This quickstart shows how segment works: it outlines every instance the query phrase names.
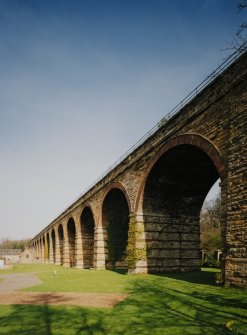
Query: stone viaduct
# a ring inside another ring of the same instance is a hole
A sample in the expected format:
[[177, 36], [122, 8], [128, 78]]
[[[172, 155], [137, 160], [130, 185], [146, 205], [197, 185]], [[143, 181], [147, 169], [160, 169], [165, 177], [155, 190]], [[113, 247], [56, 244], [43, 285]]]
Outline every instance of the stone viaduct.
[[178, 271], [199, 271], [201, 266], [200, 249], [200, 211], [205, 198], [212, 185], [220, 178], [222, 211], [221, 224], [224, 247], [223, 254], [223, 273], [226, 284], [247, 288], [247, 52], [243, 51], [225, 65], [219, 72], [215, 71], [206, 84], [174, 113], [163, 119], [147, 137], [67, 209], [30, 241], [29, 246], [38, 262], [48, 262], [68, 267], [101, 269], [128, 268], [130, 272], [136, 273]]

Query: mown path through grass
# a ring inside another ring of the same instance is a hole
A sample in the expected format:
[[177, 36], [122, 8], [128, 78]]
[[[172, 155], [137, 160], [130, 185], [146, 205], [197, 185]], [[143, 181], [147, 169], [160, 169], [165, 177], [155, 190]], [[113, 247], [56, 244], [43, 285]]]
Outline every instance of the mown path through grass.
[[0, 272], [0, 277], [2, 280], [0, 286], [0, 294], [2, 293], [11, 292], [35, 285], [41, 284], [41, 281], [35, 276], [31, 273], [19, 273], [1, 274]]
[[[227, 321], [234, 320], [239, 323], [239, 328], [242, 334], [247, 334], [247, 292], [236, 289], [225, 288], [214, 286], [214, 272], [206, 272], [190, 274], [150, 275], [135, 276], [108, 271], [83, 271], [50, 266], [46, 265], [28, 269], [19, 269], [19, 271], [36, 271], [43, 284], [31, 289], [42, 292], [48, 289], [54, 292], [69, 290], [71, 292], [89, 292], [93, 290], [104, 292], [126, 292], [130, 295], [123, 301], [111, 309], [103, 309], [60, 306], [55, 307], [47, 305], [40, 306], [22, 305], [0, 306], [0, 334], [6, 335], [19, 334], [52, 335], [81, 335], [85, 334], [102, 335], [132, 335], [136, 334], [173, 335], [213, 335], [228, 334], [225, 325]], [[58, 276], [51, 276], [55, 268]]]

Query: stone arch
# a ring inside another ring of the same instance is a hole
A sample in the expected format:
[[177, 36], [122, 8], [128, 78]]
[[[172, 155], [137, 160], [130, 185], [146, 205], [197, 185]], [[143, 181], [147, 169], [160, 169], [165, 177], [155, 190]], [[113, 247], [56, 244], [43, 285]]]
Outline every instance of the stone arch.
[[40, 262], [41, 261], [40, 248], [40, 241], [38, 238], [37, 243], [37, 258]]
[[35, 255], [34, 258], [36, 262], [38, 259], [38, 247], [37, 242], [36, 240], [34, 244], [35, 246]]
[[106, 268], [127, 268], [125, 261], [126, 251], [128, 236], [129, 223], [130, 207], [130, 203], [127, 196], [126, 199], [127, 192], [123, 191], [122, 187], [113, 187], [120, 184], [115, 184], [108, 189], [108, 193], [105, 195], [102, 206], [102, 226], [106, 229], [107, 233], [107, 239], [108, 259], [106, 262]]
[[38, 261], [40, 259], [39, 250], [39, 243], [37, 239], [36, 242], [36, 260]]
[[56, 261], [56, 236], [54, 228], [51, 231], [51, 241], [53, 257], [53, 262], [55, 265]]
[[80, 218], [80, 226], [82, 238], [83, 261], [83, 267], [86, 268], [91, 268], [93, 267], [94, 257], [94, 234], [95, 222], [93, 212], [91, 207], [89, 204], [85, 205], [81, 213]]
[[42, 259], [44, 263], [46, 259], [46, 242], [45, 235], [43, 235], [41, 239], [42, 239]]
[[38, 241], [40, 242], [38, 242], [39, 244], [39, 257], [41, 263], [43, 259], [42, 251], [43, 253], [42, 243], [41, 236]]
[[59, 224], [58, 229], [58, 238], [59, 244], [60, 260], [60, 264], [63, 265], [64, 263], [64, 229], [62, 224]]
[[45, 261], [49, 262], [50, 250], [50, 236], [48, 231], [45, 235]]
[[125, 187], [122, 183], [118, 182], [112, 182], [105, 190], [103, 195], [102, 198], [103, 199], [101, 207], [103, 206], [103, 203], [105, 199], [109, 192], [113, 189], [119, 189], [124, 195], [126, 199], [130, 213], [132, 212], [132, 208], [129, 195]]
[[224, 179], [226, 171], [224, 162], [217, 148], [209, 141], [199, 135], [193, 134], [185, 134], [173, 139], [166, 144], [155, 157], [147, 169], [139, 198], [138, 210], [143, 216], [146, 247], [147, 269], [150, 272], [177, 271], [193, 271], [200, 270], [201, 263], [200, 256], [200, 211], [205, 198], [209, 190], [218, 178]]
[[201, 135], [194, 133], [185, 133], [187, 134], [180, 135], [168, 141], [164, 145], [159, 151], [152, 159], [147, 168], [142, 179], [141, 185], [140, 185], [135, 204], [135, 212], [142, 212], [142, 206], [143, 194], [146, 181], [149, 174], [153, 167], [159, 159], [162, 156], [168, 151], [173, 148], [179, 145], [191, 145], [197, 147], [206, 153], [211, 160], [215, 167], [221, 180], [221, 182], [225, 180], [227, 170], [226, 168], [226, 164], [220, 152], [214, 144], [208, 139]]
[[70, 217], [67, 223], [68, 244], [69, 250], [69, 265], [70, 267], [74, 267], [76, 265], [75, 248], [76, 230], [76, 226], [73, 217]]

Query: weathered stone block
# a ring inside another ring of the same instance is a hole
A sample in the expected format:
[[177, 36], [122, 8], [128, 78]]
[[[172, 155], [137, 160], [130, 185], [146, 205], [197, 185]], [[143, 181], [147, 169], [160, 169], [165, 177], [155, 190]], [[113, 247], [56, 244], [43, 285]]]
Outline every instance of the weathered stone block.
[[195, 266], [200, 267], [201, 265], [201, 260], [199, 259], [181, 259], [181, 266], [188, 267], [190, 266], [194, 267]]
[[181, 253], [181, 258], [200, 258], [200, 254], [199, 250], [182, 250]]

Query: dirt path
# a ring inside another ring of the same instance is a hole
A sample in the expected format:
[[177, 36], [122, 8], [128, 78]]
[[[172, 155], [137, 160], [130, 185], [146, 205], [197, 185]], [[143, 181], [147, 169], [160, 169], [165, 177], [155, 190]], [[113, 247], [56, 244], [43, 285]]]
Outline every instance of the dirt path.
[[0, 304], [6, 305], [13, 304], [24, 304], [47, 305], [68, 305], [90, 307], [112, 307], [127, 297], [127, 294], [103, 293], [84, 293], [62, 292], [45, 293], [41, 292], [13, 292], [6, 294], [0, 293]]
[[63, 292], [29, 292], [17, 291], [23, 288], [29, 287], [42, 283], [34, 274], [28, 273], [19, 273], [17, 274], [0, 274], [0, 278], [4, 278], [4, 280], [0, 282], [0, 304], [6, 305], [17, 304], [54, 305], [68, 305], [90, 307], [104, 307], [109, 308], [124, 300], [127, 296], [127, 294], [108, 293], [85, 293]]

